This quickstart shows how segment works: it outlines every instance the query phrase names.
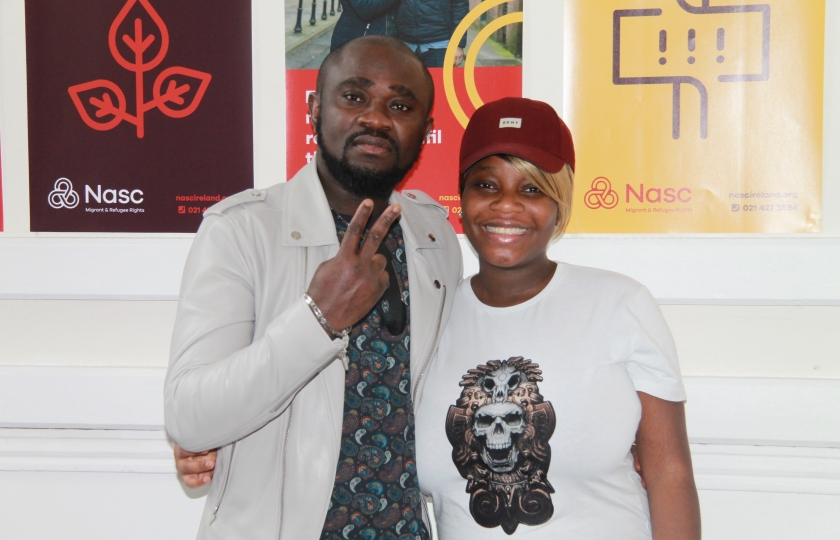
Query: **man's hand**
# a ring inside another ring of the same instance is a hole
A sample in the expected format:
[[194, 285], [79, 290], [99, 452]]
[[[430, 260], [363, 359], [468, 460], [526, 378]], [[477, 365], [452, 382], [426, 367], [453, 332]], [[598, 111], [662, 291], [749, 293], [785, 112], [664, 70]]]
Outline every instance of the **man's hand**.
[[175, 443], [174, 450], [176, 468], [185, 485], [191, 488], [197, 488], [209, 483], [213, 477], [217, 454], [217, 450], [211, 450], [199, 453], [192, 453], [184, 450]]
[[385, 268], [387, 263], [384, 256], [376, 252], [391, 226], [399, 216], [401, 210], [398, 205], [391, 205], [382, 214], [368, 232], [361, 247], [359, 246], [365, 226], [372, 212], [373, 204], [371, 200], [365, 200], [358, 208], [349, 225], [337, 255], [319, 266], [312, 279], [308, 293], [321, 310], [323, 315], [331, 327], [336, 331], [340, 331], [353, 325], [369, 312], [388, 287], [389, 279]]
[[454, 57], [454, 66], [457, 67], [462, 65], [465, 59], [465, 53], [463, 48], [459, 47], [456, 50]]

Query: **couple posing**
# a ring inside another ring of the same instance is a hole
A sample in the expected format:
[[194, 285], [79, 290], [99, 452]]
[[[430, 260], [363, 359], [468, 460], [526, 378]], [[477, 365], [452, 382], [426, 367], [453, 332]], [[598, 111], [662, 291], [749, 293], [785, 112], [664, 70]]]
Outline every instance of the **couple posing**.
[[[433, 498], [438, 534], [445, 540], [521, 537], [593, 540], [700, 539], [699, 509], [685, 429], [684, 396], [673, 340], [656, 304], [646, 288], [619, 274], [550, 261], [546, 250], [568, 224], [575, 160], [571, 132], [548, 104], [512, 97], [485, 105], [472, 118], [462, 141], [458, 181], [465, 234], [479, 257], [480, 273], [462, 281], [462, 255], [444, 209], [422, 192], [392, 192], [417, 159], [430, 128], [434, 89], [428, 71], [408, 47], [391, 37], [373, 36], [354, 40], [332, 52], [323, 63], [309, 105], [319, 145], [318, 157], [287, 183], [230, 197], [207, 211], [186, 264], [165, 390], [167, 430], [182, 449], [176, 447], [177, 466], [188, 486], [211, 482], [198, 537], [203, 539], [422, 540], [432, 538], [424, 495]], [[634, 469], [633, 444], [645, 479]]]

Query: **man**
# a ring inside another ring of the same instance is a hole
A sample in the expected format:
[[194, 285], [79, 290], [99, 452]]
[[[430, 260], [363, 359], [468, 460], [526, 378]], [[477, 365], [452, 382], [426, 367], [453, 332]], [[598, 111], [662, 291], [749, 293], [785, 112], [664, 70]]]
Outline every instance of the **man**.
[[434, 94], [430, 76], [417, 57], [400, 41], [380, 35], [357, 39], [331, 53], [320, 68], [317, 91], [308, 103], [320, 146], [316, 158], [288, 183], [238, 194], [208, 209], [186, 264], [165, 387], [166, 426], [173, 440], [191, 453], [220, 448], [217, 457], [201, 456], [194, 464], [201, 468], [208, 459], [215, 467], [198, 538], [305, 539], [372, 538], [429, 538], [425, 504], [419, 493], [413, 459], [413, 403], [422, 392], [424, 373], [449, 313], [463, 266], [457, 240], [442, 208], [422, 192], [395, 193], [391, 191], [414, 164], [433, 121], [430, 115]]

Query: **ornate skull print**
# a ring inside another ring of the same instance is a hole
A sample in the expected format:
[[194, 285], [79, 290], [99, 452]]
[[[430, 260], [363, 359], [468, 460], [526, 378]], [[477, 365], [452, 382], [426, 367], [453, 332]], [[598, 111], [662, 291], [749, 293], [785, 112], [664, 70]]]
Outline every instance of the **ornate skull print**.
[[522, 382], [523, 376], [513, 365], [503, 364], [487, 375], [479, 379], [479, 385], [488, 395], [492, 396], [493, 403], [501, 403], [506, 401], [508, 397], [519, 385]]
[[481, 456], [486, 465], [496, 473], [510, 472], [515, 466], [519, 452], [514, 442], [525, 430], [524, 410], [518, 405], [508, 402], [488, 404], [475, 411], [473, 425], [473, 432], [482, 447]]
[[467, 480], [467, 490], [470, 494], [470, 512], [479, 525], [489, 528], [500, 526], [509, 535], [515, 532], [519, 524], [534, 525], [545, 523], [554, 514], [550, 495], [554, 490], [547, 478], [551, 452], [548, 442], [555, 428], [555, 417], [552, 405], [544, 400], [537, 383], [543, 380], [538, 365], [520, 356], [504, 360], [493, 360], [468, 371], [461, 381], [462, 392], [455, 405], [450, 407], [446, 422], [446, 433], [453, 447], [452, 458], [462, 477]]

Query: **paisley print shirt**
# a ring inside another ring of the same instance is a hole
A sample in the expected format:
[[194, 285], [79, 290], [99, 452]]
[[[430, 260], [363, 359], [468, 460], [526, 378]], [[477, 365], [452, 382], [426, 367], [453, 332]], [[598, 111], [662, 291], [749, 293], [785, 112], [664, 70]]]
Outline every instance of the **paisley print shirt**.
[[[348, 349], [349, 366], [345, 381], [345, 397], [341, 447], [333, 492], [321, 540], [427, 540], [431, 537], [424, 523], [421, 495], [418, 487], [415, 458], [414, 417], [411, 396], [411, 376], [409, 368], [410, 320], [408, 316], [409, 288], [404, 242], [400, 225], [395, 223], [384, 240], [379, 252], [387, 255], [391, 288], [361, 322], [353, 328]], [[393, 320], [396, 307], [404, 316], [404, 326], [395, 336], [387, 329], [385, 319]], [[339, 241], [343, 239], [350, 217], [334, 215]], [[390, 305], [386, 298], [394, 300], [397, 287], [403, 306]]]

